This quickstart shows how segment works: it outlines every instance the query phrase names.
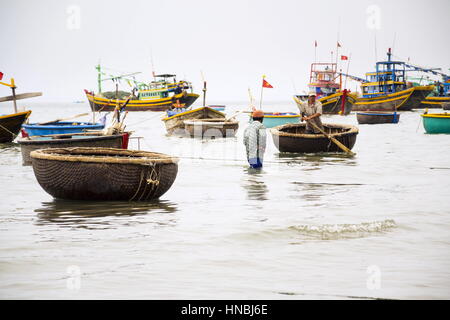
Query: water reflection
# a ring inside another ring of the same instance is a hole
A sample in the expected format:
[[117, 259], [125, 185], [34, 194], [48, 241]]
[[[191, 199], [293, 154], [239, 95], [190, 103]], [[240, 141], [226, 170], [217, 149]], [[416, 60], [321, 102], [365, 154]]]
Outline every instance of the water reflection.
[[158, 219], [150, 222], [160, 225], [172, 225], [176, 222], [172, 216], [164, 215], [176, 212], [178, 209], [176, 204], [172, 202], [159, 200], [151, 202], [123, 202], [119, 201], [103, 202], [92, 202], [69, 200], [54, 199], [53, 201], [47, 202], [42, 202], [42, 207], [35, 210], [38, 218], [37, 225], [59, 224], [65, 226], [85, 228], [100, 228], [105, 229], [110, 228], [114, 221], [113, 217], [132, 217], [143, 216], [149, 214], [154, 214], [152, 217], [158, 216]]
[[311, 167], [305, 170], [315, 170], [320, 169], [321, 166], [326, 165], [340, 165], [353, 166], [357, 165], [357, 161], [355, 157], [348, 155], [344, 153], [313, 153], [309, 154], [303, 153], [278, 153], [273, 156], [282, 163], [297, 165], [300, 164], [307, 164]]
[[268, 200], [267, 194], [268, 192], [268, 188], [264, 181], [264, 171], [259, 169], [248, 168], [244, 169], [246, 174], [243, 175], [242, 186], [247, 192], [247, 199], [252, 200]]

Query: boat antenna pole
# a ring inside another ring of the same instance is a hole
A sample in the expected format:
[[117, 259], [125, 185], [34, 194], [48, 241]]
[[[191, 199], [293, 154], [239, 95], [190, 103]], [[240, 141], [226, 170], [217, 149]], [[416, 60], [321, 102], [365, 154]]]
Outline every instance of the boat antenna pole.
[[[349, 67], [351, 59], [351, 55], [352, 55], [350, 52], [347, 66], [347, 73], [346, 73], [348, 76], [349, 72]], [[344, 88], [346, 88], [347, 80], [348, 77], [346, 75], [345, 81]]]
[[101, 93], [102, 92], [101, 87], [101, 81], [102, 83], [101, 74], [101, 70], [100, 59], [99, 62], [97, 66], [95, 67], [98, 72], [98, 93]]
[[201, 70], [201, 75], [203, 83], [203, 107], [207, 106], [206, 105], [206, 98], [207, 84], [205, 80], [203, 72]]
[[[260, 105], [260, 110], [262, 110], [262, 105], [263, 95], [263, 91], [264, 87], [265, 86], [261, 85], [261, 90]], [[264, 76], [263, 74], [262, 79], [263, 80], [262, 83], [264, 83], [265, 74]]]
[[150, 59], [151, 59], [152, 75], [155, 82], [156, 80], [154, 65], [153, 58], [152, 48], [150, 49], [151, 51], [151, 55]]

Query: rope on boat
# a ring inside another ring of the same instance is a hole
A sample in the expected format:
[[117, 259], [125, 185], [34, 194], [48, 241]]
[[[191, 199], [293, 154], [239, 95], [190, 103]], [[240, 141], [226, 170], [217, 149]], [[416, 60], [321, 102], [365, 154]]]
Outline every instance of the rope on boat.
[[13, 140], [19, 135], [12, 132], [8, 129], [0, 124], [0, 127], [11, 134], [13, 136]]
[[[155, 185], [158, 188], [160, 181], [154, 165], [152, 165], [148, 167], [152, 169], [150, 170], [144, 171], [146, 170], [142, 168], [141, 173], [139, 185], [135, 193], [129, 200], [130, 201], [136, 200], [135, 199], [140, 192], [141, 194], [137, 200], [141, 201], [143, 197], [145, 199], [149, 197], [154, 190]], [[146, 183], [144, 185], [142, 191], [141, 188], [142, 184], [145, 180]], [[149, 185], [151, 185], [148, 191], [149, 192], [146, 192]], [[145, 197], [143, 196], [147, 193]]]

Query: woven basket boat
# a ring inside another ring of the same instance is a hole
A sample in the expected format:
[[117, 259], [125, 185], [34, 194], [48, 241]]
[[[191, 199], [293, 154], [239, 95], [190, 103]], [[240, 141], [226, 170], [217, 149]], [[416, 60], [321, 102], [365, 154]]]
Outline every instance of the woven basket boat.
[[159, 153], [110, 148], [53, 148], [51, 149], [42, 149], [31, 152], [34, 173], [41, 187], [48, 193], [56, 198], [75, 200], [109, 200], [146, 201], [158, 198], [168, 191], [177, 176], [178, 166], [178, 158]]
[[56, 135], [24, 137], [18, 140], [21, 150], [24, 167], [25, 166], [31, 165], [32, 161], [30, 154], [33, 150], [52, 148], [85, 147], [97, 147], [120, 148], [127, 149], [128, 141], [130, 133], [117, 134], [113, 135], [105, 135], [101, 132], [90, 132], [88, 133], [79, 133]]
[[[310, 153], [327, 152], [343, 152], [338, 146], [325, 136], [322, 134], [305, 134], [306, 123], [299, 123], [295, 124], [287, 124], [270, 129], [274, 143], [280, 152]], [[355, 143], [358, 132], [358, 128], [352, 125], [334, 124], [323, 124], [326, 133], [333, 137], [350, 149], [352, 149]]]
[[234, 121], [226, 120], [221, 118], [215, 119], [193, 119], [184, 121], [185, 127], [186, 132], [192, 137], [203, 137], [207, 138], [220, 137], [234, 137], [239, 127], [239, 121]]

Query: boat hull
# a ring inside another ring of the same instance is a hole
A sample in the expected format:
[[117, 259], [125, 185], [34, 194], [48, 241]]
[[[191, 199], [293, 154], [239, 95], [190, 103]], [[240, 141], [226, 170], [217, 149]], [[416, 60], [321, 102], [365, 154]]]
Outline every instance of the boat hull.
[[[163, 111], [167, 110], [172, 106], [179, 100], [180, 104], [184, 104], [186, 108], [187, 107], [191, 106], [199, 96], [198, 94], [190, 93], [183, 94], [179, 94], [172, 97], [165, 98], [161, 99], [149, 100], [130, 100], [124, 109], [128, 111]], [[86, 93], [89, 102], [92, 110], [98, 112], [103, 111], [107, 112], [115, 110], [117, 103], [115, 99], [110, 99], [98, 97], [93, 95], [89, 93]], [[126, 100], [119, 100], [119, 104], [121, 105], [125, 104]]]
[[[421, 101], [421, 108], [443, 108], [444, 110], [448, 110], [450, 109], [450, 96], [448, 97], [427, 97], [425, 100]], [[446, 108], [448, 104], [448, 109], [446, 109]]]
[[357, 112], [356, 114], [358, 123], [361, 124], [375, 124], [394, 123], [394, 124], [399, 122], [400, 114], [398, 113], [392, 113], [370, 112]]
[[221, 137], [225, 138], [230, 137], [234, 137], [239, 127], [239, 121], [224, 121], [224, 119], [202, 119], [200, 120], [184, 120], [185, 128], [186, 132], [192, 137], [205, 138], [212, 138]]
[[100, 130], [104, 128], [103, 124], [96, 123], [96, 124], [91, 123], [87, 123], [61, 122], [53, 122], [55, 123], [44, 124], [46, 125], [32, 124], [28, 124], [22, 126], [25, 130], [29, 136], [44, 135], [53, 135], [62, 134], [79, 133], [89, 130]]
[[185, 126], [184, 121], [194, 119], [224, 119], [226, 115], [219, 111], [217, 111], [208, 107], [202, 107], [197, 109], [189, 110], [184, 112], [178, 113], [172, 116], [162, 119], [165, 125], [168, 134], [181, 134], [181, 135], [185, 134]]
[[441, 114], [422, 114], [423, 124], [424, 127], [426, 132], [430, 134], [450, 134], [450, 114], [448, 113], [443, 113]]
[[38, 182], [44, 190], [55, 198], [73, 200], [108, 201], [147, 201], [157, 199], [170, 189], [177, 175], [178, 169], [178, 159], [160, 153], [106, 148], [56, 148], [54, 149], [42, 149], [31, 152], [33, 170]]
[[396, 110], [403, 111], [408, 111], [419, 107], [422, 100], [433, 90], [433, 86], [424, 86], [420, 87], [414, 87], [404, 90], [396, 92], [391, 94], [378, 96], [369, 98], [357, 98], [353, 106], [353, 111], [392, 111]]
[[[353, 104], [355, 103], [356, 99], [356, 95], [349, 93], [346, 94], [344, 105], [344, 111], [342, 114], [342, 107], [343, 93], [340, 92], [324, 97], [318, 99], [318, 101], [322, 103], [322, 114], [340, 114], [347, 115], [351, 112], [353, 108]], [[297, 95], [294, 100], [300, 109], [299, 101], [297, 100], [307, 99], [307, 96]]]
[[47, 137], [43, 137], [39, 139], [35, 138], [23, 138], [18, 140], [21, 150], [23, 165], [27, 166], [32, 164], [30, 154], [31, 152], [39, 149], [56, 148], [83, 147], [98, 147], [119, 148], [123, 148], [127, 143], [124, 139], [128, 139], [128, 134], [110, 135], [102, 135], [101, 133], [94, 135], [90, 133], [88, 134], [82, 134], [78, 136], [74, 135], [75, 136], [68, 135], [64, 136], [58, 135]]
[[[272, 138], [275, 145], [280, 152], [301, 153], [339, 152], [344, 152], [340, 148], [323, 134], [304, 134], [306, 124], [302, 123], [296, 124], [289, 124], [277, 127], [271, 129]], [[352, 149], [356, 141], [358, 131], [357, 127], [349, 125], [323, 124], [326, 132], [336, 139], [348, 148]]]
[[0, 116], [0, 143], [8, 143], [13, 141], [17, 136], [24, 122], [27, 120], [31, 113], [31, 111], [27, 111], [23, 112], [17, 113], [9, 115]]

